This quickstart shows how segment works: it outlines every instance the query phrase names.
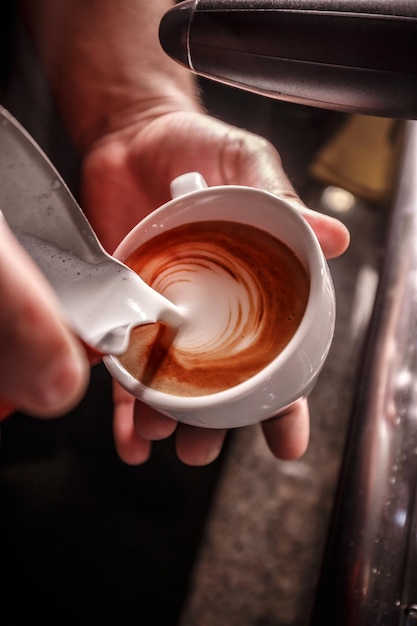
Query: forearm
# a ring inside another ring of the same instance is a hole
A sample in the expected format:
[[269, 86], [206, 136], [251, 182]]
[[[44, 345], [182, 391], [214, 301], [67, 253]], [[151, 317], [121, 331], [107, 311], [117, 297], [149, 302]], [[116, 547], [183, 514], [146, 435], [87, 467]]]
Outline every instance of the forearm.
[[158, 36], [158, 27], [161, 16], [173, 3], [169, 0], [51, 0], [22, 0], [21, 5], [23, 16], [50, 81], [61, 115], [77, 147], [83, 152], [100, 137], [133, 122], [144, 122], [165, 112], [181, 109], [195, 110], [199, 107], [193, 79], [189, 73], [167, 57], [160, 47]]

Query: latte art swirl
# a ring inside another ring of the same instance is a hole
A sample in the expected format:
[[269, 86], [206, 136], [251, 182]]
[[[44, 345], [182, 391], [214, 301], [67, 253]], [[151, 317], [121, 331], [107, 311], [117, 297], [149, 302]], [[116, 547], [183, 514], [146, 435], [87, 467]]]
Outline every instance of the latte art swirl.
[[307, 303], [309, 288], [308, 275], [301, 262], [284, 244], [265, 232], [253, 227], [225, 221], [209, 221], [184, 225], [163, 233], [146, 243], [127, 259], [127, 263], [151, 286], [186, 311], [186, 323], [176, 332], [159, 324], [134, 329], [128, 351], [120, 360], [124, 367], [139, 380], [152, 387], [176, 395], [201, 395], [222, 390], [238, 384], [258, 372], [279, 354], [292, 337], [301, 320]]
[[[147, 267], [155, 278], [151, 279], [152, 287], [187, 311], [187, 321], [179, 332], [175, 342], [176, 357], [179, 361], [183, 359], [189, 361], [193, 353], [200, 360], [203, 353], [206, 360], [224, 358], [242, 351], [256, 343], [262, 330], [263, 312], [265, 305], [262, 287], [256, 274], [241, 260], [220, 247], [213, 251], [213, 246], [204, 242], [197, 242], [192, 250], [182, 250], [182, 246], [170, 248], [168, 252], [161, 254]], [[176, 261], [170, 261], [170, 257], [173, 252]]]

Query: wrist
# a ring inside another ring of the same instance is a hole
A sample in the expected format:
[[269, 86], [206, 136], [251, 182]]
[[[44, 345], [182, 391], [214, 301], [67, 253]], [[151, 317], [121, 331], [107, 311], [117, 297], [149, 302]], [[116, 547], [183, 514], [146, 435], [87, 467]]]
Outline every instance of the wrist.
[[91, 0], [87, 2], [67, 0], [39, 0], [35, 2], [21, 2], [22, 16], [51, 86], [62, 119], [76, 147], [83, 154], [101, 137], [122, 129], [127, 124], [140, 124], [172, 111], [199, 110], [198, 96], [192, 74], [166, 56], [159, 43], [158, 28], [162, 14], [173, 5], [172, 0], [117, 0]]

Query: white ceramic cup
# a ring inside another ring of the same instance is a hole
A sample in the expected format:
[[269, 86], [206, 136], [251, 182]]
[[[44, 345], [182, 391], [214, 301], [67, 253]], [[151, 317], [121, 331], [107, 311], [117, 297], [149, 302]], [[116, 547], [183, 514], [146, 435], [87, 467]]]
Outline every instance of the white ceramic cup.
[[310, 287], [306, 310], [299, 326], [287, 345], [265, 368], [243, 382], [225, 390], [202, 396], [178, 396], [158, 391], [141, 383], [123, 367], [117, 357], [111, 355], [104, 358], [105, 365], [116, 380], [135, 397], [161, 413], [187, 424], [211, 428], [231, 428], [252, 424], [267, 419], [284, 411], [299, 398], [308, 395], [315, 383], [327, 356], [333, 338], [335, 319], [335, 298], [333, 285], [328, 266], [314, 232], [298, 211], [287, 202], [270, 193], [248, 187], [231, 185], [208, 187], [201, 176], [196, 172], [185, 174], [171, 183], [172, 200], [148, 215], [125, 237], [115, 252], [115, 257], [123, 262], [140, 245], [164, 231], [191, 222], [214, 220], [225, 220], [247, 224], [265, 230], [283, 242], [296, 253], [309, 273]]

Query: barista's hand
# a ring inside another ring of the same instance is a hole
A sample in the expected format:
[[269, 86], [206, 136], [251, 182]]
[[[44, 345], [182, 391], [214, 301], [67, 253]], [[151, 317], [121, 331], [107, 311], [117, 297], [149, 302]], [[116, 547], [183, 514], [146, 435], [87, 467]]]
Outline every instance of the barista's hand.
[[[338, 221], [310, 211], [301, 203], [284, 173], [279, 156], [271, 144], [262, 138], [213, 119], [203, 114], [189, 111], [185, 113], [170, 113], [155, 119], [145, 126], [131, 126], [104, 138], [91, 147], [84, 161], [83, 176], [83, 205], [102, 243], [112, 251], [127, 231], [149, 212], [169, 199], [169, 183], [175, 177], [188, 171], [200, 171], [209, 185], [230, 184], [242, 184], [265, 189], [291, 200], [314, 228], [327, 257], [333, 257], [342, 253], [348, 245], [349, 236], [344, 226]], [[151, 441], [168, 437], [176, 430], [177, 455], [185, 462], [194, 465], [203, 465], [215, 459], [220, 451], [226, 431], [195, 428], [179, 424], [139, 403], [115, 384], [114, 397], [115, 406], [114, 429], [116, 445], [121, 458], [129, 464], [141, 463], [149, 457]], [[262, 428], [271, 451], [280, 458], [296, 458], [305, 452], [309, 436], [309, 418], [307, 401], [297, 402], [286, 415], [263, 423]]]
[[85, 391], [89, 377], [89, 364], [82, 347], [63, 322], [58, 303], [47, 282], [14, 238], [0, 213], [0, 400], [0, 419], [19, 409], [36, 416], [49, 417], [60, 415], [76, 405]]

